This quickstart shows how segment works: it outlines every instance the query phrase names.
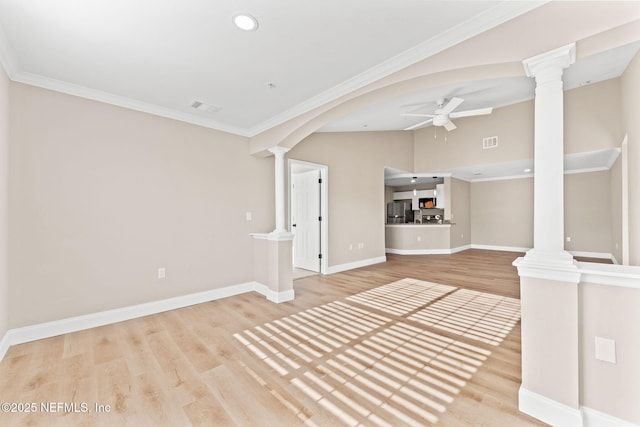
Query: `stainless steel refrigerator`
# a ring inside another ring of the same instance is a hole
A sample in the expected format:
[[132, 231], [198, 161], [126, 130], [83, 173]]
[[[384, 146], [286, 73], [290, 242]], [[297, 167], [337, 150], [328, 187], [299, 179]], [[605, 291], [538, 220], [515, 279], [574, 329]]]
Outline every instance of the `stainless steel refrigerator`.
[[387, 204], [387, 224], [399, 224], [413, 222], [413, 214], [411, 201], [395, 201]]

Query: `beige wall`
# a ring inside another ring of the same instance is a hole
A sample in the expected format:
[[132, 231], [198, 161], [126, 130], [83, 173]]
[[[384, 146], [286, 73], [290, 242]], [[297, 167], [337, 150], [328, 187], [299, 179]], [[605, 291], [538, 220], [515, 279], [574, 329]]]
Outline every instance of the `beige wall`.
[[473, 182], [471, 186], [471, 219], [472, 241], [473, 245], [503, 246], [517, 248], [533, 248], [533, 178], [528, 178], [506, 180]]
[[640, 114], [640, 54], [637, 54], [628, 67], [622, 77], [621, 86], [623, 113], [623, 127], [628, 136], [629, 206], [629, 265], [640, 265], [640, 187], [637, 183], [640, 183], [640, 122], [638, 118]]
[[618, 147], [622, 141], [623, 135], [621, 124], [620, 79], [615, 78], [564, 92], [564, 153], [576, 153]]
[[[385, 218], [378, 214], [385, 204], [384, 173], [385, 166], [406, 170], [412, 169], [413, 145], [411, 132], [351, 132], [349, 133], [320, 133], [312, 134], [287, 153], [288, 158], [328, 165], [329, 253], [328, 266], [335, 266], [385, 256]], [[358, 249], [358, 243], [364, 243], [364, 248]]]
[[450, 244], [452, 249], [457, 248], [471, 244], [472, 233], [471, 228], [471, 208], [470, 199], [471, 190], [470, 183], [459, 179], [451, 178], [448, 192], [448, 196], [451, 200], [451, 211], [450, 216], [452, 224], [450, 231]]
[[[640, 325], [640, 290], [628, 288], [581, 283], [580, 290], [581, 353], [581, 387], [582, 405], [614, 416], [633, 423], [640, 425], [640, 408], [638, 401], [640, 394], [640, 363], [640, 342], [638, 338], [638, 325]], [[616, 356], [616, 364], [595, 360], [595, 337], [615, 340]]]
[[9, 80], [0, 66], [0, 340], [9, 328], [9, 309], [8, 260], [8, 171], [9, 137]]
[[564, 225], [565, 237], [571, 237], [570, 243], [565, 240], [565, 250], [572, 251], [594, 252], [608, 254], [612, 253], [611, 243], [612, 239], [611, 228], [612, 224], [611, 213], [611, 182], [610, 171], [568, 174], [564, 178], [564, 190], [565, 194], [564, 207], [565, 220]]
[[[248, 233], [273, 230], [273, 158], [260, 159], [249, 155], [247, 139], [200, 127], [12, 82], [11, 100], [10, 217], [10, 327], [17, 327], [121, 307], [252, 281], [253, 242]], [[157, 279], [158, 267], [166, 267], [166, 279]], [[246, 221], [246, 211], [253, 212], [253, 222]]]
[[[435, 128], [431, 126], [415, 131], [415, 149], [414, 172], [424, 172], [445, 171], [451, 168], [472, 166], [482, 164], [489, 164], [528, 159], [533, 159], [533, 101], [529, 101], [502, 108], [496, 108], [491, 115], [466, 118], [457, 120], [458, 128], [449, 133], [441, 127]], [[497, 148], [486, 150], [482, 149], [483, 137], [499, 136], [499, 144]]]
[[[526, 248], [533, 248], [533, 178], [509, 180], [475, 182], [471, 184], [471, 216], [472, 243], [476, 245], [503, 246]], [[571, 237], [571, 242], [565, 242], [565, 249], [570, 251], [612, 254], [612, 238], [611, 173], [606, 171], [565, 175], [565, 237]]]
[[[496, 108], [491, 115], [466, 118], [456, 120], [457, 129], [451, 132], [431, 126], [415, 131], [415, 148], [414, 171], [419, 173], [446, 170], [452, 168], [533, 159], [534, 135], [534, 101], [532, 100], [501, 108]], [[565, 114], [565, 153], [576, 153], [610, 148], [619, 146], [623, 136], [621, 129], [620, 79], [612, 79], [565, 92], [564, 110]], [[482, 138], [497, 136], [499, 144], [497, 148], [486, 150], [482, 149]], [[608, 106], [603, 113], [602, 105]]]

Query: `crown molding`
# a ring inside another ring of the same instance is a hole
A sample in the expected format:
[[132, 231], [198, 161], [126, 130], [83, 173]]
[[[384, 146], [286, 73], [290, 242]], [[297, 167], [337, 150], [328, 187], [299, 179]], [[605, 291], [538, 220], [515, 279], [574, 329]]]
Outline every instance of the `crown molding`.
[[486, 11], [464, 22], [389, 59], [342, 83], [256, 125], [248, 128], [228, 125], [220, 122], [160, 106], [65, 82], [35, 74], [21, 71], [16, 57], [12, 52], [4, 31], [0, 27], [0, 63], [4, 68], [9, 78], [14, 81], [126, 108], [159, 116], [193, 124], [216, 130], [250, 138], [314, 109], [322, 106], [425, 59], [549, 2], [550, 1], [525, 1], [519, 2], [503, 1]]
[[294, 107], [272, 117], [247, 130], [250, 136], [254, 136], [314, 109], [326, 104], [407, 67], [415, 64], [475, 36], [543, 5], [550, 1], [504, 1], [483, 13], [457, 25], [445, 32], [421, 43], [377, 65], [354, 77], [339, 84], [328, 90], [308, 99]]
[[250, 136], [245, 128], [230, 126], [217, 121], [189, 114], [176, 110], [144, 102], [75, 84], [62, 81], [27, 72], [18, 72], [12, 78], [13, 81], [75, 96], [121, 107], [158, 116], [188, 123], [236, 135], [246, 137]]

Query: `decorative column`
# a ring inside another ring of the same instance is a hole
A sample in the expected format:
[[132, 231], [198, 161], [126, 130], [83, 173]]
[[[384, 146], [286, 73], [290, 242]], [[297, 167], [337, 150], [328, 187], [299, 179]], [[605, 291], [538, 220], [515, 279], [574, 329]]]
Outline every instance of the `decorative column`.
[[564, 138], [563, 115], [563, 85], [562, 78], [563, 70], [575, 62], [575, 43], [523, 61], [527, 76], [535, 78], [534, 161], [535, 172], [534, 177], [534, 247], [525, 257], [531, 262], [543, 265], [547, 268], [563, 270], [568, 267], [572, 271], [573, 263], [571, 255], [564, 250]]
[[290, 150], [284, 147], [277, 146], [269, 149], [268, 151], [274, 154], [275, 158], [275, 228], [273, 233], [278, 234], [282, 234], [287, 233], [285, 226], [285, 185], [284, 154]]
[[270, 233], [253, 233], [254, 243], [254, 274], [255, 290], [263, 294], [271, 301], [278, 303], [293, 300], [294, 294], [292, 272], [292, 252], [293, 234], [288, 232], [285, 227], [285, 180], [284, 155], [290, 149], [283, 147], [276, 146], [267, 150], [275, 155], [275, 229]]
[[563, 70], [575, 62], [575, 44], [571, 44], [523, 61], [526, 75], [535, 78], [534, 195], [534, 247], [523, 257], [514, 262], [520, 276], [522, 321], [522, 383], [519, 394], [519, 409], [552, 425], [581, 426], [579, 377], [580, 379], [578, 296], [579, 271], [572, 256], [564, 250], [564, 179]]

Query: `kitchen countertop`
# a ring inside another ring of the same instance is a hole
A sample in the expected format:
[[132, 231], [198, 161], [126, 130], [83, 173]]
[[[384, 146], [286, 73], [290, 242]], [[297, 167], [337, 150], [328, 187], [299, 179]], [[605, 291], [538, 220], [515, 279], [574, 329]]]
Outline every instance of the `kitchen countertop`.
[[407, 227], [449, 227], [453, 224], [448, 221], [442, 224], [436, 223], [429, 223], [417, 224], [413, 223], [395, 224], [385, 224], [387, 228], [388, 227], [395, 227], [400, 228]]

